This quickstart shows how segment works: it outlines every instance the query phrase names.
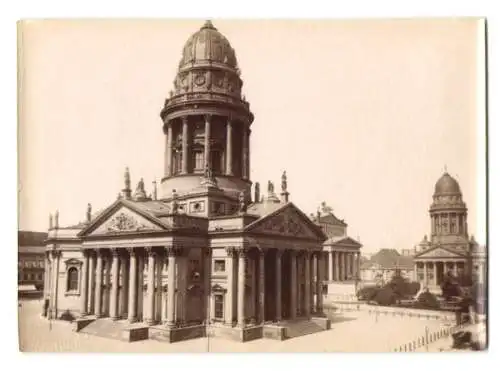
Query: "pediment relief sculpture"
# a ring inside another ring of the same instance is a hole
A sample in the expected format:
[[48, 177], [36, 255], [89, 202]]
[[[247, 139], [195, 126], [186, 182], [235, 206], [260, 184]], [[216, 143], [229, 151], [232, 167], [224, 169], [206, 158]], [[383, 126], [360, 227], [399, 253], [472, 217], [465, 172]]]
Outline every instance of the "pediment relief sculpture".
[[133, 217], [122, 212], [113, 217], [106, 225], [106, 230], [109, 232], [135, 231], [138, 231], [146, 229], [152, 229], [143, 224]]
[[262, 225], [258, 228], [258, 232], [262, 232], [267, 233], [285, 235], [290, 236], [313, 237], [314, 235], [304, 224], [299, 218], [299, 216], [292, 212], [288, 212], [271, 217], [269, 220], [264, 221]]

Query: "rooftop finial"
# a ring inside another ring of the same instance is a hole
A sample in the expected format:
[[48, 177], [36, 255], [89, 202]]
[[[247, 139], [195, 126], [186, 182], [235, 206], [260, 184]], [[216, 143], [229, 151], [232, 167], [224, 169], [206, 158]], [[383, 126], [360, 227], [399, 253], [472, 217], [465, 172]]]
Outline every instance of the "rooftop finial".
[[89, 222], [90, 224], [91, 218], [91, 213], [92, 207], [90, 203], [88, 203], [87, 207], [86, 218], [87, 222]]
[[49, 214], [49, 230], [53, 228], [53, 218], [52, 214]]
[[129, 190], [130, 188], [130, 172], [128, 167], [126, 167], [125, 172], [124, 178], [125, 182], [125, 189]]
[[447, 173], [448, 173], [447, 169], [447, 165], [445, 163], [444, 168], [444, 172]]
[[216, 29], [213, 25], [211, 21], [212, 20], [206, 20], [203, 26], [202, 25], [202, 29], [214, 29], [214, 30]]
[[153, 182], [153, 192], [152, 196], [153, 200], [157, 201], [157, 183], [155, 179]]
[[56, 210], [55, 215], [55, 222], [54, 226], [57, 230], [59, 227], [59, 212], [60, 211]]

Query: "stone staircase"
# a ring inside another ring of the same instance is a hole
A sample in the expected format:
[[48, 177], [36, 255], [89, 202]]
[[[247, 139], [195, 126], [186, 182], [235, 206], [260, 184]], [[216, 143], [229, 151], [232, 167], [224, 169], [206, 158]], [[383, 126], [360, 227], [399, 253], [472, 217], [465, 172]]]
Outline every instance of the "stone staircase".
[[285, 321], [279, 324], [285, 329], [284, 337], [287, 339], [311, 334], [325, 330], [323, 327], [313, 321], [307, 320], [296, 320], [294, 321]]
[[83, 333], [96, 336], [118, 340], [122, 340], [122, 332], [130, 325], [125, 321], [113, 321], [107, 318], [99, 319], [92, 322], [80, 330], [80, 333]]

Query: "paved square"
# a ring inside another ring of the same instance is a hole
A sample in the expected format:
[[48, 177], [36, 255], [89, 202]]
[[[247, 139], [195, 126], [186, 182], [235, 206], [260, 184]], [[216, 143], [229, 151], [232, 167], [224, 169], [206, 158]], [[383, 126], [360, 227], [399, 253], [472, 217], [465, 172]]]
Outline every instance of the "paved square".
[[425, 327], [434, 332], [445, 325], [441, 321], [411, 318], [404, 318], [380, 315], [376, 316], [363, 311], [357, 312], [340, 313], [337, 318], [333, 321], [331, 330], [291, 339], [281, 342], [268, 339], [261, 339], [245, 343], [239, 343], [219, 338], [203, 338], [171, 344], [151, 340], [129, 343], [73, 332], [71, 324], [59, 321], [48, 321], [40, 316], [41, 301], [22, 301], [19, 311], [20, 350], [31, 352], [182, 352], [270, 352], [388, 352], [425, 334]]

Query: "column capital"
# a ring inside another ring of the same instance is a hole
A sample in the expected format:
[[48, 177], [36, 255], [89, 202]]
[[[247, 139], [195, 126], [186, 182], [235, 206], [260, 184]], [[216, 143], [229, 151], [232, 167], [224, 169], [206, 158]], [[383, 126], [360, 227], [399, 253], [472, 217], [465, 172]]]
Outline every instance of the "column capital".
[[56, 258], [61, 256], [61, 251], [57, 250], [53, 249], [55, 250], [51, 250], [50, 252], [53, 258]]
[[177, 246], [165, 246], [164, 249], [166, 256], [171, 257], [175, 257], [182, 256], [184, 252], [183, 249]]
[[284, 251], [283, 249], [277, 248], [276, 251], [276, 255], [277, 257], [281, 257], [283, 255]]
[[[236, 250], [238, 253], [240, 257], [244, 257], [246, 258], [248, 256], [249, 250], [247, 247], [238, 247]], [[260, 251], [259, 249], [259, 253], [260, 255]]]
[[259, 247], [258, 246], [257, 251], [259, 256], [264, 256], [267, 250], [267, 248]]
[[127, 250], [131, 257], [132, 256], [136, 256], [138, 253], [136, 248], [134, 247], [128, 247]]
[[234, 246], [227, 246], [225, 249], [227, 255], [231, 257], [233, 257], [237, 255], [237, 248]]
[[213, 115], [211, 114], [205, 114], [204, 116], [205, 122], [206, 122], [210, 123]]
[[111, 255], [114, 257], [118, 257], [120, 254], [120, 250], [117, 248], [111, 248], [110, 251], [111, 251]]
[[187, 124], [188, 122], [188, 116], [183, 116], [182, 115], [181, 120], [183, 124]]
[[155, 256], [159, 253], [152, 247], [146, 247], [145, 249], [148, 256]]

